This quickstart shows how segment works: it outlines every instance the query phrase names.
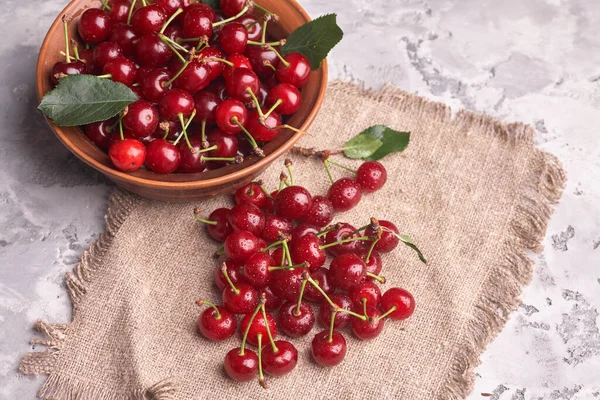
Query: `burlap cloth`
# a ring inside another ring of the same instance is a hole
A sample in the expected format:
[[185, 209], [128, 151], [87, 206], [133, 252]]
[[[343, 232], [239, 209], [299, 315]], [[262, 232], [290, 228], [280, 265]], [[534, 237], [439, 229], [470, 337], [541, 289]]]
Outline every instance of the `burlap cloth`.
[[[50, 375], [38, 395], [45, 399], [272, 399], [279, 398], [411, 399], [462, 399], [473, 389], [474, 369], [486, 345], [496, 336], [517, 304], [521, 289], [531, 278], [532, 264], [527, 251], [539, 251], [553, 204], [558, 201], [566, 178], [556, 157], [533, 148], [534, 129], [522, 124], [504, 124], [489, 117], [462, 111], [453, 117], [449, 107], [388, 87], [378, 92], [364, 91], [348, 83], [331, 83], [323, 109], [302, 145], [338, 149], [346, 139], [377, 123], [413, 133], [407, 152], [384, 159], [390, 177], [382, 192], [365, 196], [357, 208], [336, 218], [362, 226], [370, 215], [395, 221], [403, 233], [411, 234], [430, 262], [422, 265], [413, 251], [405, 247], [385, 256], [383, 273], [388, 279], [387, 287], [400, 286], [412, 291], [418, 304], [413, 317], [403, 323], [388, 321], [383, 333], [373, 341], [358, 341], [348, 332], [348, 355], [341, 365], [325, 370], [311, 361], [310, 345], [313, 335], [293, 341], [300, 352], [297, 368], [286, 377], [270, 379], [270, 389], [264, 390], [255, 382], [239, 384], [227, 379], [221, 364], [227, 351], [240, 344], [238, 336], [222, 343], [209, 342], [197, 334], [198, 297], [219, 301], [220, 296], [213, 284], [215, 242], [208, 238], [202, 226], [192, 218], [192, 207], [199, 205], [207, 212], [230, 201], [222, 196], [196, 204], [166, 204], [144, 200], [117, 190], [109, 202], [106, 232], [84, 255], [81, 262], [66, 281], [73, 304], [73, 321], [67, 325], [51, 325], [40, 321], [36, 326], [44, 335], [33, 342], [45, 344], [49, 349], [24, 356], [20, 369], [24, 373]], [[295, 158], [295, 180], [315, 193], [325, 193], [328, 182], [321, 163]], [[271, 189], [275, 188], [282, 165], [277, 162], [263, 177]], [[348, 173], [336, 169], [337, 177]]]

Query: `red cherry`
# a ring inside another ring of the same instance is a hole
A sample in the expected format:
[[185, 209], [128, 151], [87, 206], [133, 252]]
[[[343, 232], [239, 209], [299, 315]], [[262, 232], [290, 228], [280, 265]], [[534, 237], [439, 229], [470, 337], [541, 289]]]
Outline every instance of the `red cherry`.
[[[303, 278], [302, 277], [304, 270], [303, 268], [294, 268], [296, 269], [277, 270], [272, 272], [272, 282], [271, 286], [275, 294], [283, 300], [292, 301], [296, 301], [300, 293]], [[281, 256], [278, 257], [275, 251], [272, 256], [276, 264], [280, 263]]]
[[262, 351], [262, 365], [264, 372], [272, 376], [277, 377], [282, 376], [292, 371], [296, 366], [298, 358], [298, 353], [296, 348], [288, 341], [279, 340], [274, 342], [277, 349], [277, 351], [274, 350], [272, 346], [267, 345]]
[[[389, 221], [384, 220], [380, 220], [379, 223], [382, 229], [382, 235], [379, 241], [375, 244], [375, 249], [380, 252], [390, 252], [396, 248], [399, 243], [399, 238], [395, 235], [399, 234], [399, 230], [396, 225]], [[370, 236], [375, 233], [370, 229], [365, 229], [365, 236]]]
[[299, 311], [297, 308], [297, 302], [289, 301], [283, 304], [279, 312], [279, 324], [282, 331], [288, 336], [293, 337], [304, 336], [312, 330], [315, 322], [315, 316], [312, 308], [307, 302], [301, 302]]
[[347, 253], [335, 257], [331, 263], [329, 270], [329, 277], [334, 285], [340, 289], [348, 291], [359, 285], [365, 280], [366, 274], [366, 266], [363, 260], [357, 255], [353, 253]]
[[213, 25], [209, 14], [201, 9], [194, 8], [187, 10], [183, 19], [183, 30], [186, 38], [199, 38], [205, 36], [209, 38], [213, 37]]
[[79, 34], [85, 43], [96, 44], [103, 42], [108, 38], [112, 24], [112, 21], [109, 15], [105, 12], [99, 9], [94, 8], [90, 8], [82, 13], [78, 27]]
[[258, 252], [253, 255], [245, 262], [243, 270], [243, 276], [247, 282], [256, 288], [261, 288], [267, 286], [270, 282], [271, 274], [268, 268], [275, 265], [274, 261], [268, 253]]
[[221, 101], [214, 93], [207, 91], [201, 91], [194, 95], [196, 114], [194, 121], [200, 122], [204, 121], [208, 123], [215, 123], [216, 109]]
[[[247, 0], [220, 0], [220, 7], [222, 12], [224, 16], [228, 18], [233, 17], [239, 14], [243, 10], [247, 3]], [[251, 10], [249, 8], [248, 12], [249, 14]]]
[[384, 313], [395, 307], [395, 311], [389, 314], [389, 318], [396, 320], [405, 320], [413, 314], [415, 307], [415, 300], [411, 293], [404, 289], [400, 288], [391, 288], [384, 293], [381, 299], [381, 305]]
[[258, 358], [255, 352], [249, 349], [244, 349], [244, 353], [240, 354], [242, 348], [236, 348], [229, 351], [225, 357], [224, 364], [225, 372], [234, 380], [240, 382], [252, 381], [257, 376], [258, 370]]
[[94, 49], [93, 54], [93, 62], [95, 66], [101, 69], [110, 61], [114, 60], [122, 56], [123, 52], [119, 45], [115, 43], [111, 42], [102, 42]]
[[140, 82], [140, 87], [145, 98], [153, 102], [159, 102], [166, 93], [171, 89], [170, 85], [164, 86], [172, 77], [171, 73], [166, 69], [162, 68], [160, 69], [153, 69], [151, 70], [143, 76]]
[[96, 146], [105, 151], [107, 151], [109, 147], [109, 143], [112, 132], [112, 127], [115, 123], [114, 118], [109, 120], [103, 121], [90, 124], [85, 127], [85, 134]]
[[[173, 41], [178, 42], [179, 42], [179, 40], [184, 38], [184, 35], [183, 28], [180, 24], [172, 23], [164, 30], [164, 35]], [[185, 44], [182, 45], [185, 47]]]
[[[278, 241], [280, 234], [288, 234], [292, 232], [293, 225], [290, 221], [280, 216], [271, 214], [267, 214], [265, 217], [265, 222], [264, 227], [260, 234], [263, 239], [270, 243], [273, 242]], [[265, 197], [266, 200], [266, 194]]]
[[[322, 301], [319, 310], [319, 320], [324, 326], [329, 327], [331, 322], [331, 318], [332, 312], [331, 307], [327, 301]], [[333, 303], [346, 310], [353, 310], [353, 305], [351, 299], [347, 296], [339, 293], [335, 293], [329, 296]], [[334, 329], [342, 329], [349, 325], [353, 316], [344, 312], [337, 312], [334, 321]]]
[[155, 4], [159, 6], [164, 10], [168, 17], [172, 16], [179, 8], [184, 8], [184, 1], [182, 0], [156, 0]]
[[144, 163], [146, 156], [146, 148], [139, 140], [133, 139], [127, 139], [116, 142], [109, 148], [109, 157], [114, 166], [119, 170], [125, 172], [131, 172], [140, 168]]
[[270, 89], [266, 98], [266, 105], [270, 108], [274, 106], [280, 100], [280, 104], [274, 110], [283, 115], [290, 115], [296, 113], [301, 106], [302, 100], [299, 90], [294, 85], [283, 83], [278, 85], [277, 85]]
[[135, 64], [130, 60], [124, 57], [119, 57], [119, 58], [109, 61], [105, 64], [102, 70], [102, 74], [110, 74], [113, 81], [122, 83], [127, 86], [131, 86], [135, 83], [136, 77], [137, 68]]
[[381, 316], [381, 312], [376, 308], [371, 306], [367, 306], [366, 309], [368, 319], [364, 321], [358, 318], [353, 318], [351, 325], [354, 335], [358, 338], [362, 340], [367, 340], [372, 339], [376, 337], [380, 334], [383, 329], [385, 321], [386, 320], [377, 318]]
[[175, 121], [179, 119], [179, 115], [182, 114], [184, 118], [188, 118], [193, 112], [195, 105], [193, 97], [186, 91], [179, 89], [172, 89], [164, 95], [159, 104], [159, 108], [162, 119], [163, 118], [170, 121]]
[[147, 147], [146, 166], [152, 171], [159, 174], [169, 174], [175, 171], [179, 167], [181, 160], [181, 156], [178, 148], [168, 141], [164, 139], [156, 139], [149, 143]]
[[368, 306], [377, 307], [379, 306], [381, 299], [381, 292], [378, 286], [374, 282], [366, 281], [361, 283], [349, 291], [349, 296], [356, 307], [359, 308], [363, 307], [363, 299], [365, 299]]
[[139, 38], [135, 47], [135, 59], [141, 66], [160, 67], [167, 65], [173, 54], [172, 50], [160, 39], [154, 34], [146, 34]]
[[252, 96], [248, 90], [250, 90], [254, 95], [258, 94], [260, 87], [260, 82], [258, 77], [252, 70], [245, 68], [234, 68], [226, 77], [226, 90], [231, 97], [242, 102], [248, 102], [252, 101]]
[[230, 337], [235, 333], [237, 326], [237, 321], [234, 315], [222, 306], [216, 306], [207, 309], [202, 313], [199, 319], [198, 326], [201, 333], [207, 338], [214, 341], [219, 341], [224, 340]]
[[289, 65], [282, 63], [278, 66], [276, 74], [277, 77], [281, 83], [289, 83], [299, 88], [305, 85], [309, 81], [311, 69], [310, 63], [304, 55], [300, 53], [289, 53], [284, 58]]
[[320, 239], [313, 234], [307, 234], [294, 241], [290, 251], [293, 263], [295, 264], [308, 263], [310, 269], [313, 270], [317, 269], [324, 265], [326, 258], [326, 252], [320, 248], [321, 244]]
[[[331, 295], [335, 289], [330, 280], [328, 276], [328, 270], [322, 267], [316, 270], [310, 271], [310, 275], [311, 277], [327, 295]], [[325, 299], [321, 292], [316, 289], [313, 285], [307, 284], [305, 288], [304, 299], [312, 302], [319, 303]]]
[[347, 349], [346, 341], [341, 333], [334, 331], [332, 334], [332, 340], [329, 342], [329, 330], [325, 330], [317, 334], [312, 341], [311, 348], [313, 357], [317, 363], [322, 366], [331, 367], [340, 364], [345, 357]]
[[[246, 49], [245, 54], [251, 64], [252, 68], [258, 76], [264, 79], [271, 77], [276, 73], [272, 67], [277, 68], [281, 62], [280, 61], [275, 52], [269, 49], [264, 48], [261, 46], [248, 46]], [[266, 65], [268, 62], [271, 66]]]
[[255, 182], [252, 182], [238, 189], [235, 193], [235, 198], [236, 204], [242, 204], [247, 203], [252, 204], [258, 208], [262, 208], [266, 204], [267, 200], [267, 196], [263, 190], [261, 189], [260, 185]]
[[333, 205], [331, 201], [325, 197], [321, 196], [313, 196], [313, 203], [311, 208], [305, 216], [301, 218], [301, 221], [305, 223], [311, 224], [318, 227], [324, 227], [328, 225], [332, 222], [334, 213]]
[[228, 76], [234, 69], [241, 68], [246, 68], [252, 70], [252, 66], [249, 60], [244, 56], [240, 54], [230, 54], [226, 60], [233, 64], [233, 66], [227, 65], [224, 66], [223, 73], [224, 76]]
[[387, 180], [387, 172], [384, 166], [380, 163], [376, 161], [366, 161], [357, 170], [356, 180], [364, 192], [371, 193], [377, 191], [383, 187]]
[[224, 158], [228, 158], [235, 157], [238, 152], [238, 139], [234, 136], [224, 134], [221, 130], [216, 129], [208, 133], [207, 138], [210, 146], [217, 146], [217, 149], [207, 152], [207, 156], [208, 155], [212, 157]]
[[319, 233], [319, 228], [316, 227], [316, 226], [304, 223], [301, 223], [295, 227], [292, 231], [291, 233], [292, 237], [291, 244], [293, 247], [293, 243], [300, 238], [304, 236], [309, 234], [313, 234], [315, 235]]
[[[206, 4], [200, 3], [201, 2], [196, 2], [185, 6], [184, 13], [180, 15], [182, 20], [183, 19], [188, 11], [193, 10], [191, 9], [196, 9], [205, 13], [209, 18], [211, 22], [215, 22], [217, 17], [215, 12], [212, 7], [211, 7]], [[188, 4], [189, 0], [185, 0]]]
[[266, 315], [266, 322], [261, 312], [257, 314], [251, 324], [250, 323], [250, 320], [252, 316], [251, 314], [247, 314], [241, 321], [241, 331], [242, 333], [246, 332], [249, 324], [250, 326], [247, 337], [247, 342], [251, 344], [256, 346], [258, 343], [258, 336], [259, 334], [266, 338], [268, 337], [267, 330], [267, 324], [272, 337], [276, 337], [277, 333], [277, 326], [276, 322], [274, 318], [271, 314], [267, 312]]
[[207, 162], [202, 159], [202, 156], [206, 153], [198, 153], [203, 149], [201, 138], [195, 137], [190, 137], [189, 141], [192, 147], [190, 148], [185, 141], [179, 144], [179, 149], [181, 160], [178, 171], [182, 173], [197, 173], [205, 171], [207, 167]]
[[282, 122], [281, 117], [276, 112], [272, 112], [264, 121], [264, 123], [261, 122], [260, 117], [257, 111], [251, 111], [249, 114], [246, 128], [254, 139], [259, 142], [267, 143], [273, 140], [278, 136]]
[[[350, 224], [344, 223], [339, 228], [328, 232], [325, 237], [325, 244], [330, 244], [342, 241], [346, 239], [356, 238], [360, 237], [360, 233], [353, 233], [357, 229]], [[359, 249], [360, 241], [351, 241], [349, 242], [343, 243], [327, 248], [328, 251], [331, 255], [336, 256], [347, 253], [356, 253]]]
[[227, 310], [235, 314], [246, 314], [252, 312], [258, 304], [258, 292], [253, 287], [245, 283], [237, 282], [235, 291], [230, 285], [223, 290], [222, 296], [223, 304]]
[[221, 131], [226, 134], [233, 135], [241, 132], [241, 128], [235, 122], [236, 118], [240, 125], [245, 125], [247, 120], [248, 114], [246, 109], [243, 103], [237, 100], [230, 99], [224, 101], [220, 104], [218, 106], [216, 110], [216, 123]]
[[218, 241], [223, 242], [233, 231], [233, 229], [229, 223], [229, 214], [230, 210], [226, 208], [218, 208], [211, 213], [208, 218], [208, 221], [216, 222], [216, 224], [206, 224], [207, 231], [211, 237]]
[[80, 61], [77, 61], [69, 63], [61, 62], [57, 62], [53, 67], [51, 73], [51, 79], [54, 85], [57, 85], [59, 81], [59, 77], [63, 75], [73, 75], [86, 74], [88, 71], [87, 65]]
[[[218, 78], [223, 72], [223, 63], [214, 59], [204, 63], [209, 67], [209, 80], [212, 81]], [[201, 50], [198, 56], [201, 60], [205, 58], [223, 58], [223, 54], [217, 49], [213, 47], [206, 47]]]
[[[382, 269], [382, 262], [381, 255], [375, 250], [372, 251], [370, 256], [368, 262], [366, 260], [366, 256], [368, 252], [368, 249], [362, 249], [357, 253], [365, 262], [366, 268], [366, 272], [375, 275], [379, 275]], [[368, 282], [374, 279], [368, 276], [367, 277]]]
[[[232, 282], [232, 283], [236, 284], [242, 281], [241, 271], [243, 266], [230, 260], [226, 260], [223, 264], [227, 271], [228, 276]], [[222, 270], [222, 265], [216, 269], [214, 274], [215, 282], [217, 286], [221, 291], [230, 286], [229, 285]]]
[[210, 82], [210, 67], [205, 63], [194, 60], [184, 69], [174, 82], [173, 85], [178, 88], [186, 91], [190, 93], [195, 93], [207, 87]]
[[247, 231], [252, 233], [256, 236], [260, 236], [265, 224], [265, 217], [260, 209], [252, 204], [238, 204], [231, 209], [229, 216], [229, 220], [232, 227], [236, 230]]
[[218, 42], [222, 50], [227, 54], [244, 53], [248, 39], [248, 30], [244, 25], [238, 22], [233, 22], [223, 26], [219, 32]]
[[282, 303], [282, 300], [274, 294], [273, 290], [270, 286], [266, 286], [266, 287], [261, 288], [261, 293], [265, 295], [266, 304], [265, 302], [265, 309], [268, 311], [274, 311], [279, 310], [280, 307]]
[[167, 14], [163, 8], [155, 4], [145, 6], [138, 8], [132, 13], [131, 24], [136, 32], [141, 35], [158, 32], [167, 20]]
[[[248, 40], [256, 41], [260, 41], [262, 37], [262, 22], [259, 22], [257, 18], [251, 15], [246, 14], [237, 20], [237, 21], [246, 27], [248, 31]], [[261, 46], [256, 46], [259, 47]]]
[[332, 203], [334, 208], [337, 212], [342, 212], [350, 210], [358, 204], [362, 197], [362, 193], [360, 187], [357, 182], [349, 178], [341, 178], [332, 184], [328, 192], [327, 196]]
[[131, 4], [129, 0], [114, 0], [110, 2], [110, 8], [109, 15], [113, 23], [113, 24], [126, 23], [129, 15]]
[[145, 137], [151, 135], [156, 130], [159, 120], [158, 112], [153, 104], [144, 100], [138, 100], [128, 106], [127, 114], [123, 118], [123, 125], [125, 129], [137, 137]]
[[307, 214], [312, 207], [312, 197], [307, 189], [300, 186], [289, 186], [280, 191], [275, 201], [277, 213], [282, 216], [290, 220], [303, 217]]
[[235, 231], [226, 238], [224, 245], [225, 255], [233, 261], [244, 262], [253, 254], [260, 250], [258, 245], [256, 236], [250, 232], [242, 231]]
[[120, 47], [122, 51], [122, 54], [126, 56], [130, 56], [134, 54], [137, 41], [139, 37], [132, 27], [130, 25], [122, 24], [118, 24], [113, 26], [110, 35], [110, 41], [114, 43]]
[[109, 140], [109, 149], [115, 144], [125, 139], [137, 139], [137, 138], [130, 133], [126, 131], [124, 131], [123, 137], [124, 139], [121, 139], [121, 137], [120, 132], [116, 132], [112, 134]]

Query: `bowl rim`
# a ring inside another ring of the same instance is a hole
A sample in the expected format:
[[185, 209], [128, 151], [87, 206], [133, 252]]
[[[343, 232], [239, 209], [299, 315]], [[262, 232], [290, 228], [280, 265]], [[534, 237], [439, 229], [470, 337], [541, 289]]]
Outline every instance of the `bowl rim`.
[[[62, 131], [61, 127], [54, 124], [49, 118], [45, 118], [51, 129], [62, 143], [81, 160], [112, 179], [146, 187], [175, 190], [195, 189], [206, 188], [233, 182], [253, 174], [258, 174], [292, 148], [304, 134], [296, 131], [293, 136], [281, 146], [276, 149], [265, 157], [245, 168], [221, 176], [203, 180], [176, 182], [156, 180], [139, 177], [122, 172], [101, 163], [94, 158], [88, 155], [70, 141]], [[303, 122], [299, 129], [304, 131], [312, 124], [321, 108], [325, 95], [328, 83], [328, 64], [326, 58], [321, 63], [322, 84], [319, 89], [315, 105]], [[43, 68], [50, 39], [50, 32], [56, 29], [62, 22], [62, 16], [65, 10], [82, 0], [71, 0], [58, 15], [50, 27], [42, 43], [38, 57], [36, 68], [37, 77], [43, 76], [40, 72]], [[284, 0], [291, 4], [307, 21], [313, 20], [296, 0]], [[41, 101], [45, 94], [42, 79], [36, 79], [38, 101]]]

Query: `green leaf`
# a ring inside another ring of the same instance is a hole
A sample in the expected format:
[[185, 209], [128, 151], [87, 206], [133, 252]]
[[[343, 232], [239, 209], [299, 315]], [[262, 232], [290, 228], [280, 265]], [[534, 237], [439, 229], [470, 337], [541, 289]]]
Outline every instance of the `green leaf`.
[[423, 263], [427, 264], [427, 261], [422, 253], [414, 243], [411, 237], [407, 235], [397, 235], [397, 236], [403, 243], [417, 252], [419, 258]]
[[72, 75], [60, 79], [59, 84], [56, 88], [46, 94], [38, 108], [58, 126], [77, 126], [105, 120], [116, 115], [128, 105], [138, 100], [134, 92], [126, 86], [108, 79], [104, 79], [89, 75]]
[[202, 3], [209, 6], [213, 9], [215, 10], [219, 10], [220, 8], [220, 1], [218, 0], [202, 0]]
[[368, 135], [361, 134], [356, 136], [344, 144], [344, 155], [349, 158], [354, 159], [363, 159], [370, 156], [378, 150], [382, 145], [381, 141], [373, 137]]
[[327, 14], [305, 24], [298, 28], [288, 36], [286, 43], [281, 49], [283, 55], [295, 52], [301, 53], [307, 57], [310, 62], [312, 70], [315, 70], [319, 68], [323, 59], [325, 59], [330, 50], [339, 43], [343, 36], [343, 32], [336, 22], [337, 14]]
[[400, 132], [383, 125], [375, 125], [360, 133], [368, 135], [381, 141], [382, 145], [377, 151], [370, 155], [365, 159], [374, 161], [379, 160], [390, 154], [404, 151], [407, 147], [410, 141], [410, 132]]

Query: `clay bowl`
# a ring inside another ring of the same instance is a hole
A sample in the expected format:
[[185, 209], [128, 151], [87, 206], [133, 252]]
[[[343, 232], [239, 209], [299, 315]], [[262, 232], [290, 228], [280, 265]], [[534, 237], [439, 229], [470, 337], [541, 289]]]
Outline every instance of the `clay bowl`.
[[[177, 202], [193, 201], [205, 197], [231, 192], [253, 180], [273, 162], [293, 147], [302, 135], [288, 130], [283, 130], [275, 140], [264, 146], [265, 157], [249, 156], [243, 163], [197, 174], [178, 174], [160, 175], [144, 169], [131, 173], [122, 173], [113, 168], [107, 155], [99, 149], [85, 136], [79, 127], [59, 127], [48, 121], [53, 132], [68, 149], [84, 162], [105, 175], [119, 186], [143, 197], [164, 201]], [[51, 89], [50, 72], [53, 65], [63, 58], [59, 52], [64, 50], [64, 42], [61, 18], [66, 13], [70, 20], [70, 37], [77, 38], [76, 26], [80, 15], [89, 7], [99, 7], [101, 3], [96, 0], [72, 0], [59, 15], [50, 28], [40, 50], [37, 68], [37, 91], [40, 99]], [[320, 69], [312, 72], [309, 83], [302, 88], [303, 103], [299, 111], [289, 119], [288, 124], [305, 131], [309, 128], [322, 104], [327, 84], [327, 65], [325, 60]], [[269, 34], [277, 39], [286, 37], [295, 29], [311, 19], [295, 0], [259, 0], [258, 3], [280, 16], [279, 22], [269, 24]]]

